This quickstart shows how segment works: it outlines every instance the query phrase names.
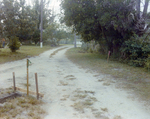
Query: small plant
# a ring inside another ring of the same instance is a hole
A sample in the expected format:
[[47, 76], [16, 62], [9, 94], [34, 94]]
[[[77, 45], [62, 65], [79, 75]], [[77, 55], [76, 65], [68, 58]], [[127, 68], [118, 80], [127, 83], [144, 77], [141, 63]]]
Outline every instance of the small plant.
[[[22, 84], [26, 87], [27, 87], [27, 84], [26, 83]], [[31, 86], [31, 84], [28, 84], [28, 86]]]
[[108, 112], [108, 109], [106, 108], [101, 108], [102, 111]]
[[88, 99], [83, 102], [83, 103], [85, 106], [89, 106], [93, 105], [93, 102], [90, 100]]
[[21, 44], [19, 41], [19, 38], [15, 36], [15, 37], [10, 38], [9, 43], [9, 45], [8, 45], [10, 49], [12, 52], [16, 52], [16, 50], [18, 50], [20, 48]]
[[18, 100], [18, 104], [21, 104], [26, 103], [26, 100], [23, 98], [19, 98]]

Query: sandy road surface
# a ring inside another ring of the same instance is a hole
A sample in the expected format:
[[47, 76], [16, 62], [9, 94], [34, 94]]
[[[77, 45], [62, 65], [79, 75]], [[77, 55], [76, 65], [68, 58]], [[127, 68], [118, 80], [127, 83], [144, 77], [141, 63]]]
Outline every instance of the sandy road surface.
[[[105, 79], [111, 78], [105, 75], [87, 71], [74, 64], [66, 58], [65, 54], [66, 50], [73, 46], [61, 46], [63, 47], [56, 48], [45, 52], [39, 56], [29, 58], [32, 64], [29, 68], [30, 85], [30, 90], [35, 91], [35, 86], [34, 73], [38, 72], [39, 91], [45, 95], [43, 101], [47, 103], [43, 107], [48, 113], [45, 119], [150, 119], [150, 110], [146, 109], [141, 102], [139, 102], [130, 98], [131, 94], [121, 90], [115, 88], [115, 81], [110, 82], [108, 83]], [[0, 87], [3, 88], [10, 87], [12, 84], [12, 72], [15, 72], [16, 76], [16, 80], [17, 86], [25, 89], [26, 77], [26, 59], [23, 60], [7, 63], [0, 65]]]

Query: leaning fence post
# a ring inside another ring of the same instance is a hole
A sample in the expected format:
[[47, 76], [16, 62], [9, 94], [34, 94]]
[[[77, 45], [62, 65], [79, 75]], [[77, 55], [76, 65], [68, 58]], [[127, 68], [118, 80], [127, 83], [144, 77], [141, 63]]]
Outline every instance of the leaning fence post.
[[38, 88], [38, 84], [37, 73], [35, 73], [35, 77], [36, 89], [37, 99], [39, 99], [39, 95]]
[[14, 92], [16, 92], [15, 79], [15, 72], [13, 72], [13, 82], [14, 88]]
[[110, 53], [112, 52], [108, 51], [107, 63], [109, 61]]

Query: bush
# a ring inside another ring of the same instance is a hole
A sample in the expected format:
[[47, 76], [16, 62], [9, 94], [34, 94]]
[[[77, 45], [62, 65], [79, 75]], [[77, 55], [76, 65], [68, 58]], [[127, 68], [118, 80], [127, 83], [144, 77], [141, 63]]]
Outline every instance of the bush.
[[145, 64], [145, 68], [149, 70], [147, 71], [150, 71], [150, 54], [146, 60]]
[[19, 41], [19, 38], [15, 36], [16, 37], [11, 38], [9, 41], [9, 45], [8, 45], [10, 49], [12, 52], [16, 52], [16, 50], [18, 50], [20, 48], [21, 44]]
[[134, 37], [133, 37], [129, 40], [124, 42], [123, 47], [121, 49], [121, 53], [122, 51], [125, 55], [124, 59], [128, 59], [129, 62], [127, 62], [131, 65], [140, 67], [144, 67], [146, 65], [147, 59], [150, 53], [150, 43], [146, 42], [144, 42], [141, 40]]
[[33, 41], [36, 45], [40, 40], [40, 30], [36, 30], [33, 35], [32, 38]]

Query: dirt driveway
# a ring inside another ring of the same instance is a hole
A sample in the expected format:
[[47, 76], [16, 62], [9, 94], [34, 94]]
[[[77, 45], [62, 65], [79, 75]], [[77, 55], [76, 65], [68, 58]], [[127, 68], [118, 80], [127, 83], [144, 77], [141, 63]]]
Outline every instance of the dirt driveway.
[[[35, 91], [35, 84], [34, 73], [38, 73], [39, 88], [39, 92], [44, 94], [43, 100], [46, 104], [43, 107], [48, 113], [45, 119], [150, 119], [150, 110], [145, 107], [142, 102], [140, 102], [129, 92], [124, 91], [115, 87], [115, 81], [111, 80], [109, 76], [102, 74], [97, 74], [91, 71], [83, 69], [70, 61], [66, 58], [65, 53], [68, 49], [73, 46], [61, 46], [63, 47], [56, 48], [45, 52], [39, 56], [28, 58], [33, 63], [29, 68], [29, 76], [30, 90]], [[18, 87], [26, 89], [25, 85], [26, 81], [26, 59], [23, 60], [7, 63], [0, 65], [0, 88], [6, 88], [12, 86], [12, 72], [15, 72], [16, 76], [16, 83]]]

